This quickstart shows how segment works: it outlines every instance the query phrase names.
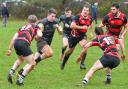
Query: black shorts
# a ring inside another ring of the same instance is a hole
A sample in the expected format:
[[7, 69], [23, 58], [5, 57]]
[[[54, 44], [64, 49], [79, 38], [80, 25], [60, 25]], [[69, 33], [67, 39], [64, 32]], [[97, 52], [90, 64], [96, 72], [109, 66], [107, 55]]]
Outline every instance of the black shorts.
[[120, 59], [118, 57], [110, 55], [105, 55], [101, 57], [100, 60], [100, 61], [104, 68], [109, 67], [111, 69], [115, 68], [116, 67], [120, 64]]
[[45, 40], [41, 39], [40, 41], [37, 41], [37, 50], [40, 54], [41, 52], [41, 51], [45, 45], [49, 45]]
[[16, 40], [14, 44], [14, 47], [17, 55], [26, 57], [27, 56], [31, 55], [32, 53], [32, 51], [30, 47], [29, 43], [28, 43], [23, 40]]
[[78, 44], [76, 43], [80, 43], [78, 42], [84, 39], [87, 39], [87, 36], [86, 35], [82, 35], [78, 37], [74, 37], [71, 35], [68, 41], [69, 43], [69, 48], [73, 48]]
[[69, 39], [69, 38], [71, 34], [71, 32], [63, 32], [63, 39], [64, 37]]

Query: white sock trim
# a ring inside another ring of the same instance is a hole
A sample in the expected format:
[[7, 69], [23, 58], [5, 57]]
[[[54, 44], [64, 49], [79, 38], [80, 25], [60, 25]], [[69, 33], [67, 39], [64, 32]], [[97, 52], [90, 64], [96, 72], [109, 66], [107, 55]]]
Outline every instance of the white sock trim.
[[88, 78], [85, 77], [84, 80], [86, 80], [88, 82], [89, 81]]

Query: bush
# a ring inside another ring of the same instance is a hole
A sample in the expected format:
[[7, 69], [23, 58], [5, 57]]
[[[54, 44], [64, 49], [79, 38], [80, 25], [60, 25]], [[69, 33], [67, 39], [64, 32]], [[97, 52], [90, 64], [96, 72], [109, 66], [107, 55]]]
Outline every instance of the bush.
[[[25, 4], [21, 3], [18, 4], [20, 5], [16, 5], [13, 3], [12, 2], [9, 6], [10, 12], [13, 17], [18, 18], [24, 19], [25, 18], [30, 14], [34, 14], [38, 16], [40, 18], [42, 18], [46, 16], [47, 12], [48, 9], [52, 7], [55, 7], [53, 8], [57, 9], [58, 13], [58, 15], [62, 14], [64, 12], [64, 8], [68, 6], [71, 7], [72, 10], [74, 14], [76, 14], [80, 12], [81, 11], [81, 7], [88, 1], [91, 5], [93, 3], [92, 0], [83, 0], [83, 2], [82, 3], [78, 2], [74, 2], [74, 0], [70, 1], [72, 0], [65, 0], [65, 2], [64, 4], [63, 2], [64, 0], [28, 0], [29, 3]], [[100, 18], [104, 16], [106, 14], [107, 14], [110, 9], [111, 3], [113, 3], [115, 0], [99, 0], [98, 11], [98, 17]], [[121, 10], [124, 12], [128, 12], [127, 8], [126, 10], [127, 6], [123, 7]], [[121, 3], [121, 1], [124, 1], [122, 0], [117, 0], [115, 1]]]

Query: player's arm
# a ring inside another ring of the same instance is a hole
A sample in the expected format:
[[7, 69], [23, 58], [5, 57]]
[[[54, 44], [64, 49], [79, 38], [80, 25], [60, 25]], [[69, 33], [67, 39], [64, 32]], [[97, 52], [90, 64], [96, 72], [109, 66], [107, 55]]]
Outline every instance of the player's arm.
[[37, 32], [35, 33], [37, 33], [35, 37], [36, 42], [38, 40], [40, 39], [38, 38], [41, 38], [43, 34], [41, 33], [44, 31], [44, 27], [43, 23], [39, 22], [37, 24]]
[[107, 15], [103, 17], [102, 21], [99, 25], [98, 27], [102, 28], [102, 27], [106, 26], [104, 25], [108, 23], [108, 17], [109, 19], [108, 15]]
[[124, 23], [125, 21], [124, 25], [125, 23], [124, 27], [124, 31], [120, 34], [120, 38], [119, 42], [121, 50], [122, 53], [121, 58], [123, 62], [126, 61], [125, 58], [125, 53], [124, 40], [125, 34], [127, 33], [128, 27], [127, 18], [124, 18]]
[[82, 60], [83, 54], [85, 54], [88, 48], [93, 46], [97, 46], [101, 47], [100, 43], [99, 43], [97, 38], [93, 39], [90, 43], [89, 41], [84, 47], [80, 53], [79, 57], [78, 57], [76, 62], [78, 63]]
[[41, 38], [43, 34], [42, 35], [42, 31], [43, 30], [39, 29], [37, 31], [37, 38]]
[[56, 24], [54, 26], [56, 30], [57, 30], [60, 35], [63, 33], [62, 27], [60, 25]]
[[126, 32], [127, 34], [128, 26], [127, 19], [128, 18], [124, 17], [124, 31], [121, 33], [120, 38], [123, 39], [124, 39]]
[[104, 27], [103, 23], [101, 22], [98, 27], [102, 28], [103, 27]]
[[89, 27], [87, 26], [83, 25], [85, 26], [80, 26], [75, 23], [77, 22], [72, 21], [74, 22], [72, 22], [70, 27], [75, 30], [83, 29], [87, 29]]
[[97, 46], [101, 47], [99, 43], [100, 42], [92, 41], [90, 42], [88, 42], [84, 47], [83, 51], [80, 53], [85, 53], [89, 47], [96, 46]]
[[91, 24], [90, 27], [90, 39], [94, 38], [93, 37], [93, 29], [92, 31], [93, 24]]
[[44, 27], [43, 23], [39, 22], [38, 21], [37, 25], [41, 31], [42, 33], [44, 31]]
[[122, 53], [121, 58], [123, 62], [127, 61], [125, 59], [125, 51], [124, 44], [121, 43], [124, 43], [123, 40], [120, 40], [119, 43], [121, 50]]
[[11, 40], [11, 42], [9, 44], [8, 51], [7, 49], [6, 55], [9, 56], [11, 55], [14, 44], [15, 40], [18, 36], [18, 33], [15, 33], [15, 34]]
[[57, 20], [58, 20], [59, 25], [63, 24], [63, 22], [62, 22], [64, 17], [63, 16], [62, 14]]
[[76, 63], [79, 63], [82, 59], [83, 56], [86, 52], [88, 48], [92, 46], [92, 42], [88, 42], [85, 46], [80, 53], [79, 57], [77, 59]]

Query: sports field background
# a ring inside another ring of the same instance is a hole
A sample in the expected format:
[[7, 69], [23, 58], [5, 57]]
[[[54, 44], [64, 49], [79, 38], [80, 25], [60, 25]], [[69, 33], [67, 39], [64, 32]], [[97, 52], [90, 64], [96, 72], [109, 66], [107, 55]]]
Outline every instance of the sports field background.
[[[59, 61], [59, 57], [61, 52], [62, 42], [62, 37], [56, 33], [55, 32], [54, 38], [52, 44], [52, 46], [54, 53], [53, 57], [50, 58], [43, 61], [39, 63], [33, 71], [25, 78], [24, 83], [25, 85], [20, 87], [15, 84], [16, 78], [16, 76], [13, 77], [14, 82], [12, 85], [7, 82], [6, 77], [10, 68], [11, 68], [13, 64], [16, 59], [15, 51], [14, 50], [12, 56], [8, 57], [5, 55], [7, 48], [8, 50], [8, 45], [11, 39], [11, 38], [18, 29], [20, 26], [24, 25], [25, 21], [9, 21], [7, 25], [7, 28], [4, 28], [0, 27], [0, 89], [127, 89], [128, 87], [128, 65], [127, 61], [124, 63], [121, 62], [121, 63], [117, 68], [113, 70], [112, 75], [112, 84], [110, 85], [105, 85], [103, 81], [105, 80], [105, 72], [102, 70], [99, 71], [95, 73], [91, 81], [90, 80], [87, 86], [82, 86], [84, 85], [77, 86], [78, 84], [82, 84], [81, 82], [84, 76], [87, 71], [100, 56], [101, 56], [102, 52], [98, 47], [89, 48], [88, 53], [86, 60], [86, 65], [87, 69], [85, 70], [80, 70], [79, 68], [79, 64], [76, 64], [76, 59], [79, 54], [81, 50], [81, 48], [78, 44], [75, 50], [69, 59], [68, 63], [66, 65], [64, 70], [62, 72], [60, 69], [60, 65], [61, 61]], [[128, 34], [127, 32], [125, 39], [126, 61], [128, 58]], [[36, 47], [35, 42], [34, 40], [32, 46], [33, 52], [35, 52], [36, 51]], [[23, 63], [20, 68], [24, 65]]]

